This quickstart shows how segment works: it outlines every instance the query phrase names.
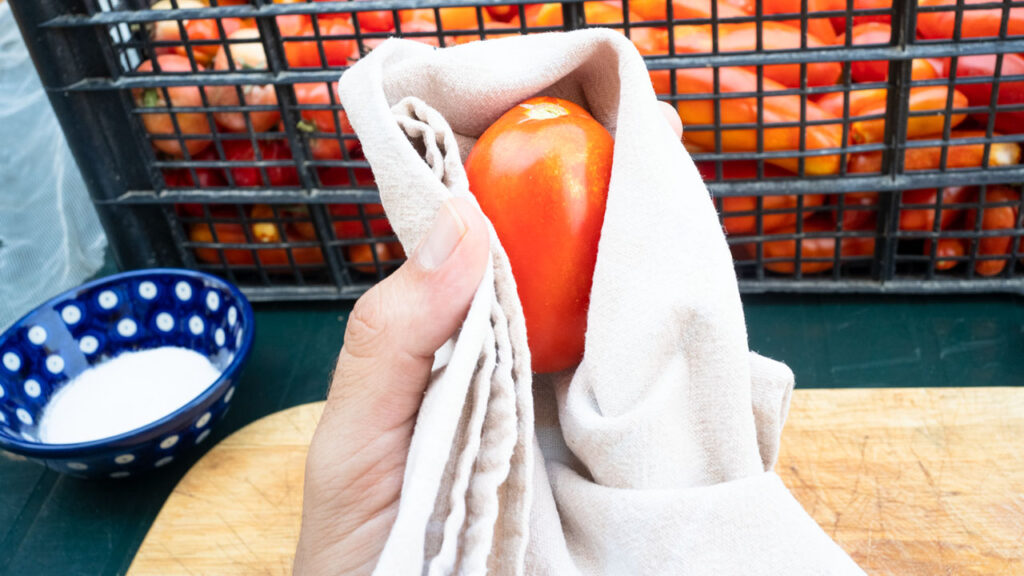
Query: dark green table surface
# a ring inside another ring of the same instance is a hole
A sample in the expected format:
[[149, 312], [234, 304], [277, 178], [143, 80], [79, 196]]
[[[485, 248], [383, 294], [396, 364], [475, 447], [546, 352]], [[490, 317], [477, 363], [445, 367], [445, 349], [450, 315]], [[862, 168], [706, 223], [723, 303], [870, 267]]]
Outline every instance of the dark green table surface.
[[[1024, 385], [1024, 298], [1012, 296], [935, 297], [913, 296], [800, 296], [762, 295], [744, 297], [752, 349], [788, 363], [796, 374], [798, 387], [950, 386]], [[179, 478], [203, 451], [197, 451], [189, 458], [152, 475], [128, 481], [84, 481], [68, 478], [9, 456], [0, 456], [0, 575], [94, 575], [124, 573], [158, 511]], [[350, 306], [344, 303], [281, 305], [257, 305], [257, 331], [255, 347], [229, 415], [213, 433], [214, 442], [268, 413], [324, 398], [328, 376], [340, 345]]]

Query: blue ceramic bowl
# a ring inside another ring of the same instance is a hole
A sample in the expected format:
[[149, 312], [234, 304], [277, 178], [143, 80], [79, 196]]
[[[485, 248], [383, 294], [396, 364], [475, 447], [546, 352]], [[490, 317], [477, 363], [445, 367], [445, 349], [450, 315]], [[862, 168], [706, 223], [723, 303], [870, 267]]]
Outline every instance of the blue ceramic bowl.
[[[114, 275], [80, 286], [39, 306], [0, 335], [0, 448], [42, 463], [55, 470], [80, 477], [122, 478], [167, 465], [181, 452], [205, 441], [212, 426], [224, 415], [234, 394], [236, 382], [252, 347], [254, 314], [247, 300], [236, 287], [211, 275], [179, 269], [152, 269]], [[205, 355], [222, 375], [191, 402], [165, 417], [124, 434], [77, 444], [47, 444], [39, 441], [37, 427], [48, 400], [65, 383], [94, 365], [126, 352], [165, 346], [185, 347]]]

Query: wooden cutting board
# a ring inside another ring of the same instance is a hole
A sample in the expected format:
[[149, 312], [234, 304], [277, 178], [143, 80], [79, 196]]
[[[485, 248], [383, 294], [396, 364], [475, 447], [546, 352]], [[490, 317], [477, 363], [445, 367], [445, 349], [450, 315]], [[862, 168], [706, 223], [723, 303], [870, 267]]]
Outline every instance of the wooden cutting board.
[[[1024, 388], [936, 389], [796, 390], [783, 437], [778, 473], [809, 513], [868, 573], [905, 576], [1024, 574]], [[295, 407], [255, 422], [220, 443], [190, 470], [169, 498], [144, 541], [128, 573], [135, 576], [289, 574], [300, 522], [305, 453], [323, 406], [318, 403]]]

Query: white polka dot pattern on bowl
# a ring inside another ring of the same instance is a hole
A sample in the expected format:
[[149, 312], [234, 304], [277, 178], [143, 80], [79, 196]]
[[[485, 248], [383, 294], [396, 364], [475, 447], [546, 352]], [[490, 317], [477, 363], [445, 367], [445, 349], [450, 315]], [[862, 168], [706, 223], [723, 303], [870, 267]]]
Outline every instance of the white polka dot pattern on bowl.
[[117, 323], [117, 332], [123, 337], [128, 338], [134, 336], [137, 331], [137, 324], [132, 318], [124, 318]]
[[198, 315], [193, 315], [188, 322], [188, 326], [191, 333], [197, 336], [202, 334], [205, 326], [203, 321]]
[[220, 306], [220, 298], [218, 294], [213, 291], [208, 291], [206, 299], [206, 304], [209, 309], [214, 312], [218, 310]]
[[135, 456], [131, 454], [123, 454], [118, 456], [114, 458], [115, 463], [121, 465], [129, 464], [135, 460]]
[[179, 281], [175, 287], [175, 293], [178, 299], [182, 301], [187, 301], [191, 299], [192, 295], [192, 288], [187, 282], [183, 281]]
[[31, 414], [23, 408], [19, 407], [16, 411], [16, 416], [23, 424], [28, 425], [33, 425], [34, 421]]
[[165, 450], [169, 449], [173, 447], [178, 443], [179, 439], [179, 435], [171, 435], [164, 439], [160, 444], [160, 448]]
[[153, 282], [149, 281], [145, 281], [139, 284], [138, 291], [139, 295], [143, 298], [147, 300], [151, 300], [156, 297], [157, 293], [157, 287]]
[[2, 423], [6, 424], [8, 420], [7, 419], [6, 415], [2, 412], [0, 412], [0, 423]]
[[85, 463], [77, 462], [70, 462], [66, 465], [69, 470], [78, 471], [84, 471], [88, 469], [88, 467]]
[[85, 335], [79, 342], [79, 348], [82, 353], [89, 355], [95, 353], [99, 347], [99, 341], [95, 336], [89, 335]]
[[196, 421], [195, 427], [198, 429], [205, 427], [209, 422], [211, 418], [211, 412], [206, 412]]
[[29, 329], [27, 336], [29, 341], [36, 346], [40, 346], [46, 341], [47, 333], [45, 329], [41, 326], [34, 326]]
[[210, 428], [201, 432], [197, 437], [194, 444], [200, 444], [207, 439], [211, 432]]
[[0, 387], [0, 398], [3, 398], [6, 394], [6, 392], [3, 386], [1, 384]]
[[19, 355], [14, 352], [7, 352], [2, 356], [2, 361], [5, 368], [11, 372], [15, 372], [21, 368], [21, 359]]
[[164, 332], [170, 332], [174, 327], [174, 319], [172, 315], [166, 312], [160, 312], [156, 317], [156, 324], [158, 329]]
[[218, 347], [223, 347], [226, 339], [224, 331], [222, 328], [218, 328], [215, 332], [214, 337], [215, 342]]
[[113, 472], [108, 476], [112, 479], [118, 479], [128, 477], [130, 476], [130, 472], [126, 471], [119, 471], [117, 472]]
[[230, 387], [225, 394], [224, 399], [224, 403], [229, 403], [232, 399], [235, 392], [235, 387]]
[[81, 310], [78, 306], [72, 305], [68, 305], [61, 310], [61, 316], [64, 322], [68, 325], [73, 325], [78, 323], [81, 319], [82, 315]]
[[40, 384], [37, 380], [33, 379], [29, 379], [25, 381], [23, 386], [26, 394], [32, 398], [36, 398], [40, 396], [41, 392], [41, 388]]
[[237, 320], [237, 309], [232, 305], [228, 310], [227, 314], [227, 318], [229, 326], [232, 327], [234, 326]]
[[119, 300], [115, 292], [109, 290], [105, 290], [98, 295], [97, 300], [99, 306], [105, 310], [109, 310], [115, 307]]
[[65, 366], [64, 359], [58, 355], [54, 354], [47, 357], [45, 363], [46, 369], [52, 374], [58, 374], [62, 372]]
[[173, 457], [167, 456], [156, 461], [154, 465], [157, 468], [165, 466], [173, 461]]

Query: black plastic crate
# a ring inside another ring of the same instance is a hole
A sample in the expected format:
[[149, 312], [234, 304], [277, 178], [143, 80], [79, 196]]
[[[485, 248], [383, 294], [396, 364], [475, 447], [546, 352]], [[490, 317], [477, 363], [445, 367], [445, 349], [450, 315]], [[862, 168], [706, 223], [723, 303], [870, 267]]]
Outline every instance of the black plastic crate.
[[[1024, 292], [1020, 151], [1024, 130], [1024, 38], [1024, 1], [978, 3], [948, 0], [896, 0], [891, 8], [876, 0], [682, 0], [571, 1], [544, 5], [478, 0], [411, 0], [289, 3], [165, 0], [166, 9], [151, 9], [149, 0], [10, 0], [15, 14], [100, 214], [121, 267], [184, 266], [216, 273], [240, 285], [252, 299], [354, 298], [401, 263], [404, 256], [381, 212], [371, 176], [331, 85], [348, 65], [388, 36], [399, 35], [440, 46], [506, 35], [606, 26], [628, 35], [644, 53], [659, 97], [678, 106], [686, 124], [684, 140], [705, 175], [728, 232], [742, 291]], [[156, 59], [152, 69], [138, 69], [142, 62]], [[890, 26], [860, 24], [888, 19]]]

